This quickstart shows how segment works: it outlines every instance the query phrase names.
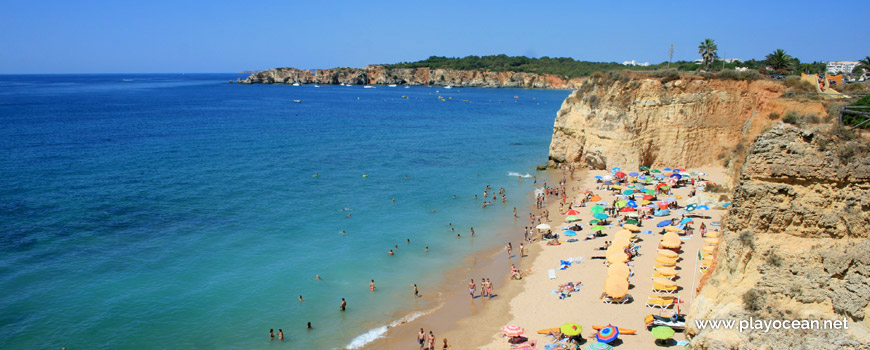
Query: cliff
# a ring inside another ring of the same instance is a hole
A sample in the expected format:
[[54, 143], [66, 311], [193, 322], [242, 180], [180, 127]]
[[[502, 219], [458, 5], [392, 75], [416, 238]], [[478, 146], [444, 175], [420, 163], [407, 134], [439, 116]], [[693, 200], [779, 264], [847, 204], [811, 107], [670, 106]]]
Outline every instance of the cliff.
[[[724, 222], [723, 240], [716, 253], [716, 262], [691, 306], [688, 333], [693, 349], [870, 349], [870, 305], [870, 214], [870, 162], [867, 143], [842, 130], [821, 127], [811, 130], [780, 123], [756, 139], [750, 149], [740, 173], [740, 181], [734, 190], [733, 206]], [[700, 329], [691, 321], [721, 319], [746, 320], [750, 318], [771, 320], [782, 319], [848, 320], [849, 330], [770, 330], [737, 331]]]
[[783, 115], [787, 111], [825, 115], [824, 106], [820, 103], [798, 103], [779, 98], [787, 89], [780, 83], [768, 80], [745, 81], [709, 79], [688, 75], [663, 79], [642, 75], [628, 76], [616, 73], [594, 75], [586, 80], [564, 101], [555, 121], [553, 138], [549, 150], [550, 164], [570, 162], [577, 162], [594, 169], [604, 169], [616, 166], [635, 168], [644, 165], [655, 167], [679, 166], [694, 167], [720, 161], [729, 156], [735, 148], [745, 147], [749, 140], [774, 122], [768, 116], [772, 113]]
[[351, 84], [355, 85], [378, 84], [387, 85], [391, 84], [404, 85], [452, 85], [468, 87], [513, 88], [572, 88], [580, 81], [575, 79], [569, 80], [555, 75], [518, 72], [462, 70], [419, 68], [404, 68], [390, 69], [377, 65], [371, 65], [364, 68], [338, 68], [318, 70], [314, 72], [292, 68], [277, 68], [255, 73], [243, 80], [239, 80], [240, 83], [251, 84]]

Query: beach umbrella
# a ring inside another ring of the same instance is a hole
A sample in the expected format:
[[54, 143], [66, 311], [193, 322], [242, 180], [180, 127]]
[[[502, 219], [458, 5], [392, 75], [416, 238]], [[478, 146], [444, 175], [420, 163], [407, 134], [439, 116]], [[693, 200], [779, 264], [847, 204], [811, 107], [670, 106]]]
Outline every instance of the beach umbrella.
[[633, 195], [634, 193], [634, 191], [629, 189], [630, 190], [626, 190], [622, 192], [623, 194], [627, 196], [629, 195]]
[[706, 245], [702, 247], [702, 251], [709, 253], [711, 253], [714, 251], [715, 247], [716, 246], [710, 245]]
[[619, 178], [623, 178], [627, 176], [626, 175], [625, 173], [620, 171], [621, 172], [617, 172], [613, 175]]
[[625, 207], [621, 209], [620, 208], [620, 212], [631, 212], [636, 211], [636, 209], [631, 207]]
[[633, 224], [625, 224], [624, 223], [623, 228], [632, 231], [640, 231], [640, 228], [637, 226]]
[[648, 200], [642, 200], [640, 203], [640, 205], [645, 206], [649, 205], [651, 202]]
[[691, 218], [685, 218], [680, 221], [680, 224], [686, 224], [691, 222], [694, 220]]
[[590, 196], [590, 201], [593, 202], [597, 202], [602, 200], [602, 197], [596, 195], [591, 197]]
[[665, 202], [669, 203], [673, 203], [673, 202], [677, 201], [677, 198], [672, 196], [671, 197], [667, 197], [665, 200]]
[[662, 190], [666, 191], [670, 189], [671, 187], [667, 185], [663, 186], [661, 186], [661, 190]]
[[561, 233], [567, 236], [575, 236], [577, 235], [576, 231], [570, 230], [566, 230]]
[[606, 206], [609, 204], [605, 201], [601, 200], [602, 201], [595, 202], [596, 205], [602, 206]]
[[655, 174], [654, 177], [656, 180], [660, 180], [665, 178], [664, 175], [660, 174]]
[[613, 176], [609, 175], [605, 175], [604, 177], [603, 175], [603, 180], [608, 181], [612, 180], [613, 178]]
[[596, 335], [596, 339], [600, 342], [609, 343], [618, 338], [619, 332], [618, 328], [611, 325], [601, 328]]
[[594, 219], [590, 221], [589, 224], [593, 226], [603, 221], [596, 219]]
[[627, 201], [625, 200], [621, 200], [616, 202], [616, 207], [620, 208], [624, 207], [627, 203]]
[[696, 209], [701, 210], [709, 210], [710, 208], [706, 205], [700, 205], [696, 207]]
[[664, 220], [660, 222], [656, 225], [656, 226], [660, 228], [664, 227], [669, 226], [673, 223], [672, 222], [671, 220]]
[[611, 350], [614, 348], [608, 344], [599, 342], [595, 342], [590, 344], [585, 347], [585, 350]]
[[603, 213], [603, 212], [605, 208], [601, 205], [600, 205], [597, 204], [591, 207], [590, 206], [590, 211], [592, 214]]
[[659, 255], [665, 256], [670, 258], [674, 258], [675, 259], [679, 257], [679, 254], [671, 250], [658, 250]]
[[610, 187], [613, 189], [622, 189], [622, 186], [620, 185], [614, 185]]
[[547, 230], [551, 229], [550, 225], [546, 224], [540, 224], [536, 226], [536, 229], [543, 230]]
[[570, 337], [573, 336], [579, 335], [582, 331], [582, 326], [576, 323], [566, 323], [561, 326], [560, 327], [560, 332], [565, 335]]
[[609, 264], [624, 264], [628, 259], [628, 257], [624, 252], [620, 251], [621, 252], [607, 254], [605, 255], [606, 259]]
[[714, 238], [718, 238], [720, 235], [720, 233], [715, 231], [711, 231], [706, 233], [706, 237]]
[[658, 340], [663, 340], [670, 339], [676, 332], [671, 328], [666, 326], [658, 326], [653, 328], [652, 328], [651, 332], [654, 338]]
[[613, 264], [608, 267], [607, 273], [609, 278], [615, 276], [619, 276], [623, 277], [627, 279], [631, 273], [629, 266], [625, 264]]
[[[630, 224], [634, 225], [638, 224], [638, 220], [636, 219], [627, 219], [625, 222], [625, 224]], [[629, 212], [631, 213], [626, 213], [625, 216], [633, 217], [637, 217], [638, 216], [637, 212]]]
[[667, 226], [664, 228], [666, 231], [673, 232], [682, 233], [683, 231], [683, 230], [678, 228], [674, 226]]
[[594, 176], [594, 179], [597, 179], [600, 180], [604, 178], [601, 176]]
[[670, 249], [675, 249], [680, 247], [681, 245], [681, 241], [677, 240], [678, 241], [662, 241], [661, 244], [662, 247]]
[[670, 179], [671, 178], [678, 180], [682, 178], [682, 176], [681, 175], [677, 173], [674, 173], [670, 175]]
[[675, 212], [678, 215], [689, 215], [689, 213], [688, 211], [684, 209], [681, 209]]
[[653, 214], [656, 216], [666, 216], [670, 215], [670, 210], [668, 209], [662, 209], [658, 210], [655, 210]]
[[693, 204], [689, 204], [685, 209], [690, 212], [695, 210], [697, 206], [698, 205]]
[[645, 175], [641, 175], [637, 178], [640, 180], [647, 180], [647, 177]]
[[[653, 195], [649, 194], [645, 194], [642, 198], [643, 200], [647, 200], [647, 201], [651, 200], [655, 198]], [[649, 191], [653, 191], [651, 190], [646, 190]], [[645, 190], [644, 192], [646, 192]]]
[[626, 295], [629, 287], [629, 284], [627, 280], [623, 278], [618, 277], [611, 277], [605, 280], [605, 294], [613, 298], [621, 298]]
[[628, 176], [634, 177], [638, 177], [636, 176], [640, 175], [636, 172], [630, 172], [629, 174], [628, 172]]
[[579, 215], [580, 213], [579, 211], [572, 209], [567, 211], [563, 214], [568, 215]]
[[600, 212], [595, 214], [592, 216], [596, 219], [603, 220], [608, 218], [608, 215], [603, 213], [604, 212]]
[[618, 167], [615, 167], [611, 169], [612, 172], [616, 172], [622, 169]]
[[663, 241], [667, 241], [680, 240], [680, 239], [679, 235], [675, 232], [670, 231], [672, 232], [667, 232], [663, 235], [662, 239]]
[[515, 325], [507, 325], [502, 330], [504, 335], [511, 337], [520, 336], [524, 333], [524, 329], [522, 327]]
[[628, 207], [637, 208], [638, 204], [634, 201], [628, 201], [627, 204]]
[[572, 215], [571, 216], [567, 216], [564, 221], [571, 222], [580, 220], [580, 218], [576, 216]]
[[615, 239], [624, 238], [628, 240], [630, 240], [631, 239], [633, 235], [630, 231], [626, 230], [620, 230], [622, 231], [617, 232], [614, 236]]
[[656, 192], [652, 189], [645, 189], [644, 192], [645, 193], [649, 195], [654, 195], [655, 193]]
[[592, 231], [601, 231], [605, 229], [605, 227], [600, 225], [596, 225], [591, 228]]
[[661, 201], [657, 202], [656, 201], [656, 205], [661, 209], [666, 209], [668, 207], [668, 203]]
[[705, 238], [704, 241], [709, 244], [714, 245], [716, 245], [720, 243], [720, 239], [718, 238]]
[[661, 171], [657, 169], [654, 169], [649, 172], [653, 173], [661, 173]]
[[666, 266], [673, 266], [677, 263], [675, 259], [659, 255], [655, 259], [656, 262]]
[[668, 171], [669, 172], [673, 170], [670, 168], [664, 168], [661, 170], [666, 171]]
[[[655, 278], [653, 279], [654, 285], [655, 285], [659, 286], [657, 287], [672, 288], [678, 286], [675, 282], [665, 278]], [[660, 288], [656, 288], [654, 289], [658, 289]]]
[[676, 269], [669, 267], [658, 267], [654, 270], [658, 273], [662, 275], [669, 276], [674, 276], [678, 275], [678, 271]]
[[648, 170], [651, 169], [647, 166], [642, 166], [638, 169], [642, 171], [644, 170]]
[[625, 238], [617, 238], [612, 241], [612, 245], [610, 246], [615, 246], [623, 249], [630, 246], [631, 244], [630, 240]]

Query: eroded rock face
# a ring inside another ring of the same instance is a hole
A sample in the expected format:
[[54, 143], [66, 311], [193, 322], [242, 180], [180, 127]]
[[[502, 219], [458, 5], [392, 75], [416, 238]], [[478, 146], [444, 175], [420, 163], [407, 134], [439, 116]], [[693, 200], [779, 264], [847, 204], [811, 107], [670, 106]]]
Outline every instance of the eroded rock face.
[[720, 161], [741, 142], [746, 143], [772, 122], [767, 116], [772, 112], [781, 114], [794, 109], [824, 117], [825, 111], [821, 103], [810, 103], [799, 106], [791, 102], [783, 103], [779, 98], [786, 89], [782, 84], [767, 80], [749, 82], [684, 76], [678, 80], [662, 83], [660, 79], [640, 76], [629, 77], [618, 74], [608, 74], [585, 80], [574, 93], [564, 101], [555, 121], [549, 156], [552, 163], [577, 162], [594, 169], [617, 167], [636, 168], [643, 165], [655, 167], [681, 166], [694, 167]]
[[[856, 155], [845, 152], [849, 147], [867, 147], [866, 143], [846, 141], [828, 132], [806, 130], [780, 123], [756, 139], [741, 170], [741, 178], [734, 192], [734, 204], [728, 215], [714, 269], [692, 304], [688, 331], [693, 349], [745, 349], [749, 343], [753, 349], [792, 349], [809, 348], [832, 349], [870, 349], [870, 242], [870, 162], [865, 153]], [[766, 333], [762, 331], [735, 331], [698, 329], [693, 320], [746, 319], [750, 317], [765, 319], [847, 319], [850, 330], [808, 331], [772, 330]]]
[[266, 84], [311, 84], [351, 84], [355, 85], [372, 84], [387, 85], [391, 84], [404, 85], [453, 85], [460, 86], [501, 88], [505, 87], [522, 88], [569, 88], [577, 85], [580, 80], [576, 79], [569, 80], [555, 75], [515, 72], [505, 72], [418, 68], [389, 69], [379, 65], [370, 65], [363, 68], [338, 68], [317, 70], [313, 73], [307, 70], [301, 70], [294, 68], [279, 68], [258, 72], [251, 75], [241, 82], [251, 84], [261, 83]]

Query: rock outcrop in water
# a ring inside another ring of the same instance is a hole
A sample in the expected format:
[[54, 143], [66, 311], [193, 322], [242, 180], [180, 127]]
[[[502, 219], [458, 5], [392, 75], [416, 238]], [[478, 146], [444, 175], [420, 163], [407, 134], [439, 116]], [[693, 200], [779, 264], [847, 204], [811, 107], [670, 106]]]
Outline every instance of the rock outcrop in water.
[[870, 238], [870, 164], [866, 141], [848, 141], [851, 136], [829, 132], [825, 129], [807, 130], [780, 123], [756, 139], [742, 168], [740, 180], [734, 191], [734, 204], [725, 221], [723, 240], [718, 249], [715, 266], [695, 298], [689, 315], [690, 321], [723, 319], [746, 320], [750, 318], [770, 320], [848, 320], [849, 330], [760, 330], [744, 331], [699, 329], [691, 321], [688, 331], [693, 349], [870, 349]]
[[793, 110], [822, 116], [826, 114], [822, 103], [799, 103], [779, 98], [785, 91], [785, 85], [770, 80], [744, 81], [709, 79], [685, 75], [676, 80], [668, 81], [648, 76], [628, 76], [614, 73], [594, 76], [584, 81], [580, 87], [565, 100], [556, 118], [549, 156], [551, 166], [556, 163], [577, 162], [594, 169], [603, 169], [615, 166], [634, 168], [644, 165], [657, 167], [676, 166], [694, 167], [720, 161], [741, 143], [745, 144], [773, 122], [768, 117], [770, 113], [784, 114]]
[[371, 65], [364, 68], [337, 68], [312, 71], [293, 68], [277, 68], [255, 73], [238, 82], [250, 84], [341, 84], [363, 85], [370, 84], [387, 85], [391, 84], [402, 85], [449, 85], [475, 87], [506, 88], [568, 88], [576, 86], [580, 79], [569, 80], [555, 75], [517, 72], [439, 69], [425, 68], [405, 68], [389, 69], [379, 65]]

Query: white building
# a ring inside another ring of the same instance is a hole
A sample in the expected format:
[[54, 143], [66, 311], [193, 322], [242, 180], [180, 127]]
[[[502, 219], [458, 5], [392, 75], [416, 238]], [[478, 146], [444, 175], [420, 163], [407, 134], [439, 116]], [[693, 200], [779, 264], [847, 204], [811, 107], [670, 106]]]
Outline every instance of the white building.
[[855, 67], [859, 63], [856, 61], [834, 61], [832, 62], [828, 62], [826, 67], [827, 69], [827, 74], [835, 75], [841, 73], [851, 74]]
[[649, 66], [649, 62], [637, 62], [636, 60], [633, 60], [629, 61], [625, 61], [621, 64], [628, 66]]

